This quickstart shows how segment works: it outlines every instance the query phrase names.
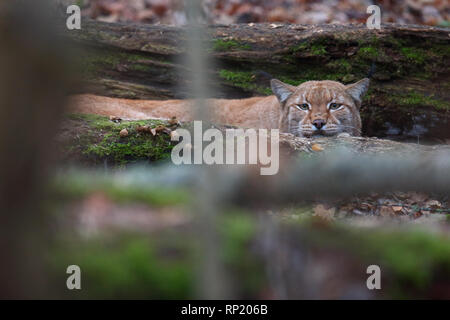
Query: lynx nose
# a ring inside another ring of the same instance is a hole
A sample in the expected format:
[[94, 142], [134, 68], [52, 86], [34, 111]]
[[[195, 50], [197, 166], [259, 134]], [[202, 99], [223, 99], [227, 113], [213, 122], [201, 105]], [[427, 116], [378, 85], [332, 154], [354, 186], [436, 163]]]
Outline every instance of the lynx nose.
[[312, 123], [319, 131], [326, 123], [325, 121], [321, 119], [316, 119], [318, 120], [314, 120]]

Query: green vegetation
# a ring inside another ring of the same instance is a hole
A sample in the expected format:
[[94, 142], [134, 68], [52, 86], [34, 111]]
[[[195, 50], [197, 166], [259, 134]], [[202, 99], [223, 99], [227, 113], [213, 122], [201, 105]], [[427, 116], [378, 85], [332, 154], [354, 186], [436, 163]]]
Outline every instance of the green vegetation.
[[251, 46], [248, 44], [236, 41], [237, 40], [229, 40], [215, 39], [213, 43], [213, 50], [215, 51], [219, 51], [240, 50], [250, 50]]
[[[63, 241], [65, 245], [54, 248], [49, 266], [55, 270], [63, 270], [75, 260], [83, 272], [83, 290], [69, 293], [70, 297], [103, 299], [116, 298], [167, 299], [183, 299], [195, 297], [195, 292], [197, 280], [199, 263], [197, 259], [199, 253], [198, 240], [190, 230], [181, 231], [167, 230], [163, 232], [152, 233], [148, 235], [118, 233], [114, 237], [101, 235], [87, 239], [75, 239], [69, 242]], [[250, 215], [242, 215], [231, 212], [222, 216], [220, 233], [224, 241], [223, 261], [230, 272], [230, 279], [236, 286], [238, 295], [242, 297], [256, 297], [264, 285], [264, 271], [261, 267], [261, 263], [257, 256], [251, 252], [250, 247], [255, 235], [254, 222]]]
[[[198, 239], [191, 228], [185, 228], [181, 230], [169, 229], [148, 234], [102, 234], [86, 239], [72, 238], [70, 242], [64, 241], [52, 252], [51, 265], [55, 270], [60, 270], [76, 261], [83, 271], [83, 286], [90, 289], [68, 294], [81, 298], [149, 298], [172, 299], [191, 298], [195, 296], [199, 252]], [[383, 296], [401, 298], [426, 296], [431, 285], [437, 280], [436, 276], [450, 273], [450, 241], [442, 235], [414, 229], [375, 228], [364, 230], [346, 225], [340, 222], [319, 223], [308, 206], [297, 209], [293, 208], [281, 213], [281, 217], [292, 216], [279, 226], [279, 234], [284, 235], [276, 241], [289, 241], [291, 254], [302, 248], [315, 252], [315, 248], [320, 248], [320, 252], [341, 252], [348, 262], [364, 266], [377, 263], [383, 271]], [[253, 244], [261, 240], [256, 218], [248, 212], [234, 210], [223, 214], [220, 218], [219, 229], [223, 245], [222, 258], [231, 282], [237, 291], [238, 297], [253, 298], [258, 297], [267, 284], [266, 274], [262, 257], [252, 250]], [[360, 267], [363, 273], [366, 267]]]
[[172, 239], [163, 238], [150, 241], [147, 237], [134, 235], [125, 235], [109, 238], [100, 237], [87, 240], [80, 240], [67, 246], [55, 249], [54, 257], [49, 261], [54, 270], [63, 270], [75, 260], [83, 272], [83, 291], [67, 293], [73, 298], [128, 299], [132, 298], [141, 299], [171, 299], [176, 298], [180, 299], [192, 297], [195, 286], [194, 262], [191, 248], [186, 242], [180, 241], [175, 233]]
[[[377, 71], [375, 75], [376, 79], [385, 80], [410, 76], [420, 77], [426, 79], [432, 78], [437, 72], [442, 72], [445, 60], [450, 54], [448, 46], [436, 44], [429, 46], [425, 43], [416, 43], [412, 40], [396, 39], [390, 36], [382, 37], [375, 36], [360, 40], [355, 44], [353, 53], [350, 39], [342, 39], [337, 35], [331, 40], [325, 37], [304, 41], [290, 49], [289, 54], [283, 58], [289, 64], [294, 64], [293, 68], [298, 68], [294, 65], [301, 62], [301, 74], [315, 74], [311, 79], [328, 79], [346, 82], [354, 81], [367, 75], [372, 63], [376, 62]], [[341, 47], [350, 53], [347, 57], [330, 60], [329, 52], [337, 52]], [[308, 63], [304, 63], [304, 58], [309, 59]], [[302, 78], [309, 78], [303, 75]], [[300, 61], [295, 58], [300, 58]]]
[[326, 47], [322, 44], [315, 44], [311, 46], [311, 51], [313, 55], [322, 55], [327, 54], [327, 52]]
[[441, 273], [446, 274], [450, 273], [450, 242], [445, 236], [428, 232], [420, 229], [414, 229], [376, 228], [365, 230], [358, 228], [350, 227], [344, 223], [338, 221], [330, 223], [327, 228], [315, 227], [316, 220], [312, 215], [312, 211], [308, 208], [299, 209], [300, 218], [294, 218], [296, 210], [291, 209], [289, 212], [290, 218], [286, 220], [293, 236], [298, 232], [303, 235], [302, 239], [312, 247], [320, 247], [322, 251], [326, 248], [335, 251], [341, 251], [358, 257], [369, 265], [375, 261], [384, 271], [387, 294], [393, 296], [408, 297], [412, 290], [419, 295], [429, 289], [429, 285], [435, 280], [435, 276]]
[[139, 63], [140, 60], [151, 60], [163, 65], [171, 65], [168, 61], [164, 60], [160, 57], [152, 56], [151, 57], [144, 54], [130, 53], [131, 52], [108, 50], [94, 49], [90, 50], [81, 51], [77, 60], [79, 65], [78, 69], [82, 72], [82, 76], [89, 79], [90, 77], [99, 75], [99, 70], [115, 70], [122, 64], [122, 68], [126, 68], [130, 70], [134, 70], [146, 72], [150, 72], [154, 67]]
[[308, 55], [319, 56], [327, 54], [326, 43], [326, 39], [318, 39], [311, 42], [303, 42], [291, 48], [291, 52], [295, 54], [298, 53], [302, 55]]
[[363, 58], [374, 60], [380, 55], [380, 51], [377, 48], [368, 46], [369, 47], [363, 47], [359, 49], [358, 54]]
[[[50, 268], [61, 278], [61, 271], [76, 261], [83, 271], [83, 291], [65, 292], [72, 298], [151, 298], [178, 299], [195, 297], [195, 292], [201, 247], [193, 224], [188, 218], [185, 227], [167, 227], [154, 231], [125, 233], [119, 229], [112, 233], [110, 229], [101, 229], [93, 236], [81, 238], [73, 234], [73, 229], [64, 235], [50, 253]], [[376, 264], [381, 267], [383, 275], [383, 296], [388, 297], [427, 297], [432, 287], [441, 277], [450, 274], [450, 241], [442, 233], [413, 228], [398, 229], [385, 226], [363, 229], [348, 225], [344, 219], [337, 218], [331, 221], [324, 221], [313, 215], [313, 205], [306, 203], [302, 206], [289, 207], [276, 213], [277, 234], [282, 236], [273, 240], [283, 247], [289, 257], [300, 250], [314, 253], [316, 249], [336, 255], [342, 253], [346, 263], [354, 264], [364, 272], [365, 266]], [[267, 264], [258, 248], [263, 236], [257, 216], [246, 210], [235, 208], [226, 210], [219, 217], [218, 228], [222, 245], [220, 253], [236, 297], [257, 299], [267, 286], [268, 281], [266, 271]], [[154, 208], [176, 206], [181, 210], [185, 207], [188, 216], [191, 196], [186, 189], [176, 189], [140, 183], [132, 178], [135, 174], [127, 170], [126, 175], [103, 174], [83, 170], [57, 176], [54, 186], [59, 195], [66, 199], [58, 205], [65, 205], [93, 193], [102, 192], [115, 204], [145, 204]], [[54, 280], [59, 283], [64, 282], [63, 278]]]
[[270, 88], [266, 88], [258, 85], [254, 83], [254, 75], [252, 72], [244, 71], [232, 71], [223, 69], [219, 71], [219, 76], [224, 79], [228, 83], [232, 85], [243, 89], [246, 91], [255, 91], [261, 94], [268, 95], [273, 94]]
[[223, 258], [227, 265], [232, 271], [234, 275], [234, 281], [238, 283], [244, 296], [251, 296], [260, 291], [265, 280], [264, 270], [261, 267], [262, 263], [260, 257], [257, 257], [251, 249], [251, 244], [257, 235], [256, 230], [256, 223], [249, 212], [245, 212], [241, 210], [235, 210], [230, 212], [226, 212], [222, 218], [222, 222], [219, 227], [223, 238]]
[[426, 58], [426, 51], [422, 49], [418, 48], [408, 47], [402, 47], [401, 50], [402, 54], [410, 61], [417, 64], [422, 64], [425, 62]]
[[392, 102], [396, 104], [400, 107], [404, 106], [411, 107], [432, 107], [439, 110], [450, 110], [450, 103], [442, 100], [436, 99], [414, 91], [409, 92], [404, 94], [396, 95], [391, 95], [388, 99]]
[[371, 255], [379, 256], [381, 262], [387, 266], [401, 281], [419, 288], [423, 288], [433, 280], [433, 275], [440, 271], [445, 272], [450, 272], [450, 242], [445, 238], [422, 231], [396, 232], [381, 231], [377, 232], [368, 233], [367, 238], [363, 240], [362, 245], [367, 245], [367, 258]]
[[[105, 117], [93, 115], [77, 115], [69, 115], [68, 118], [79, 124], [71, 124], [75, 128], [82, 128], [82, 133], [78, 135], [78, 139], [69, 142], [64, 147], [68, 158], [72, 153], [80, 153], [93, 164], [100, 164], [107, 160], [109, 164], [116, 165], [123, 165], [140, 161], [158, 161], [168, 159], [173, 146], [170, 140], [170, 135], [163, 133], [159, 133], [155, 136], [147, 133], [138, 133], [136, 127], [146, 125], [152, 128], [162, 125], [167, 125], [167, 122], [159, 120], [125, 121], [118, 123], [113, 122]], [[128, 136], [124, 137], [120, 137], [120, 131], [125, 128], [128, 132]]]

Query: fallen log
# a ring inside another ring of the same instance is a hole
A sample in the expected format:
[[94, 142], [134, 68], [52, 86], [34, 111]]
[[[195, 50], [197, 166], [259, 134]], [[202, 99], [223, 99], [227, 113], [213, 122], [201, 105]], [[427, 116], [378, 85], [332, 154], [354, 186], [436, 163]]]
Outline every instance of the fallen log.
[[[335, 80], [347, 83], [366, 77], [372, 64], [376, 65], [370, 89], [362, 105], [363, 131], [364, 135], [443, 140], [450, 138], [450, 45], [449, 29], [423, 26], [388, 24], [377, 30], [368, 30], [365, 25], [319, 25], [313, 26], [274, 24], [240, 24], [207, 27], [208, 38], [204, 39], [215, 62], [209, 74], [216, 97], [237, 98], [271, 94], [268, 80], [273, 77], [294, 85], [310, 80]], [[179, 75], [190, 71], [189, 66], [182, 64], [186, 50], [184, 28], [158, 25], [114, 24], [85, 20], [81, 30], [63, 31], [70, 39], [83, 46], [83, 51], [79, 54], [80, 66], [86, 85], [75, 91], [94, 93], [107, 96], [137, 99], [189, 98], [189, 77]]]
[[[128, 121], [95, 115], [77, 114], [71, 114], [66, 117], [57, 140], [60, 147], [61, 160], [90, 165], [102, 164], [121, 165], [143, 161], [152, 162], [170, 159], [170, 153], [176, 142], [171, 142], [171, 132], [176, 130], [179, 126], [178, 121], [168, 120], [150, 120]], [[353, 155], [381, 155], [385, 154], [401, 156], [409, 156], [431, 154], [441, 151], [450, 149], [449, 145], [435, 145], [431, 146], [412, 143], [406, 143], [382, 139], [366, 137], [351, 137], [347, 136], [324, 138], [301, 138], [281, 133], [280, 138], [280, 146], [281, 154], [291, 156], [329, 153], [345, 149]], [[192, 122], [181, 123], [182, 128], [192, 128]], [[219, 130], [223, 131], [230, 127], [223, 127], [215, 125]]]

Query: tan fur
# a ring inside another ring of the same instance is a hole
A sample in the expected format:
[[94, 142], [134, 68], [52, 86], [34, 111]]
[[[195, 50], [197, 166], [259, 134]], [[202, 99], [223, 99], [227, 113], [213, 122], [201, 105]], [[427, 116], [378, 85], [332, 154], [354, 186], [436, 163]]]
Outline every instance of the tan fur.
[[[312, 81], [306, 82], [297, 87], [290, 86], [277, 80], [272, 80], [272, 89], [277, 95], [280, 102], [283, 114], [280, 118], [280, 130], [291, 133], [301, 136], [324, 135], [328, 136], [335, 135], [342, 133], [349, 133], [350, 135], [359, 136], [361, 132], [361, 121], [359, 111], [362, 97], [368, 89], [369, 79], [364, 79], [356, 83], [346, 86], [338, 82], [332, 81]], [[315, 120], [324, 123], [320, 131], [314, 124]], [[331, 110], [330, 105], [334, 103], [341, 107], [336, 110]], [[303, 110], [299, 107], [304, 104], [309, 106], [309, 110]]]
[[[351, 95], [348, 91], [351, 87], [332, 81], [314, 81], [306, 82], [297, 87], [291, 86], [276, 80], [272, 80], [272, 88], [276, 96], [258, 97], [243, 99], [208, 99], [207, 104], [212, 110], [211, 114], [214, 122], [246, 128], [256, 128], [279, 129], [283, 132], [288, 132], [301, 136], [309, 136], [315, 134], [311, 124], [315, 119], [322, 119], [327, 122], [327, 130], [319, 134], [332, 135], [342, 132], [347, 132], [353, 135], [359, 135], [361, 124], [359, 113], [360, 100], [353, 98], [352, 94], [356, 97], [358, 93], [363, 94], [367, 89], [355, 87]], [[181, 121], [188, 121], [193, 120], [190, 110], [195, 100], [167, 100], [163, 101], [147, 100], [135, 100], [111, 98], [88, 94], [72, 96], [70, 100], [70, 111], [84, 113], [118, 117], [133, 120], [155, 118], [162, 118], [167, 119], [175, 117]], [[341, 110], [333, 111], [327, 110], [327, 104], [333, 101], [341, 103], [346, 107]], [[298, 103], [311, 103], [311, 110], [307, 112], [298, 110], [296, 106]], [[286, 91], [286, 99], [282, 100], [278, 89]]]

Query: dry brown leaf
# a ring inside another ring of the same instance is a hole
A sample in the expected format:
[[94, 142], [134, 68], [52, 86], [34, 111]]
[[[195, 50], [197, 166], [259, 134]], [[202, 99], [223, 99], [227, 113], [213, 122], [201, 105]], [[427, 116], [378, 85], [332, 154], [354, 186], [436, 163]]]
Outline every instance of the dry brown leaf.
[[171, 140], [178, 140], [180, 135], [179, 134], [177, 131], [172, 131], [171, 133], [170, 131], [170, 136]]
[[180, 124], [176, 117], [172, 117], [168, 122], [170, 126], [173, 126], [177, 125], [178, 126]]
[[409, 196], [409, 200], [413, 202], [414, 203], [420, 203], [425, 201], [428, 197], [426, 194], [415, 192], [410, 192]]
[[143, 133], [147, 132], [145, 133], [150, 133], [150, 129], [149, 126], [138, 126], [136, 129], [137, 132]]
[[379, 212], [380, 216], [384, 217], [388, 217], [396, 215], [392, 207], [388, 206], [381, 206]]
[[424, 214], [418, 211], [413, 214], [413, 218], [416, 219], [422, 216]]
[[127, 130], [128, 129], [122, 129], [119, 134], [120, 134], [120, 137], [127, 137], [129, 134]]
[[164, 132], [165, 133], [170, 134], [171, 130], [168, 128], [162, 125], [160, 125], [156, 127], [155, 130], [156, 133]]
[[360, 209], [367, 212], [368, 212], [372, 211], [373, 207], [373, 205], [367, 202], [363, 202], [362, 204], [361, 202]]
[[428, 208], [435, 209], [439, 209], [443, 206], [442, 205], [439, 201], [435, 200], [430, 200], [426, 202], [425, 205]]
[[313, 216], [319, 217], [325, 220], [327, 220], [329, 221], [334, 219], [335, 211], [336, 213], [336, 208], [334, 207], [327, 209], [326, 209], [324, 205], [320, 204], [314, 207], [314, 212]]
[[394, 192], [394, 194], [397, 198], [402, 199], [407, 199], [409, 197], [408, 193], [397, 191], [398, 192]]
[[110, 115], [109, 119], [110, 121], [118, 123], [122, 121], [123, 120], [119, 117]]

